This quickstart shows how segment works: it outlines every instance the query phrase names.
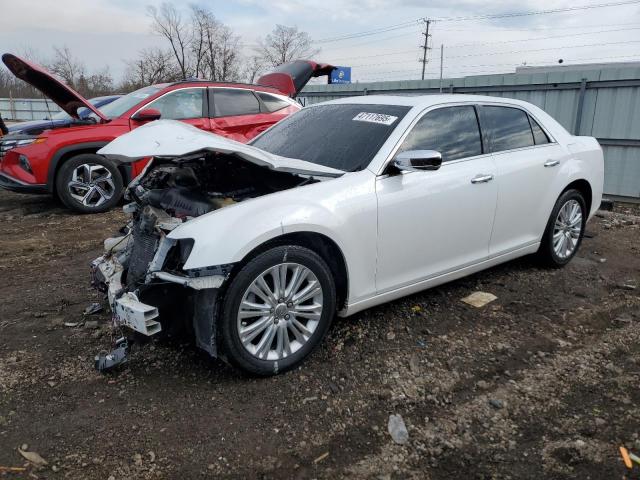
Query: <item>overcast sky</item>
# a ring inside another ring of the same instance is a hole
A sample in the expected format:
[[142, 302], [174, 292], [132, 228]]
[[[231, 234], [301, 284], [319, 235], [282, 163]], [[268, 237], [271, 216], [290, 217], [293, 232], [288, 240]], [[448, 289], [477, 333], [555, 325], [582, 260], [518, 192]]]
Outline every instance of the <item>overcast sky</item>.
[[[417, 20], [424, 17], [439, 19], [553, 9], [618, 2], [614, 0], [585, 0], [581, 2], [541, 0], [532, 1], [424, 0], [217, 0], [201, 1], [173, 0], [174, 5], [186, 9], [192, 2], [206, 7], [242, 37], [244, 54], [251, 54], [256, 41], [270, 31], [275, 24], [294, 25], [310, 33], [321, 50], [318, 59], [332, 64], [353, 66], [353, 80], [415, 79], [420, 77], [419, 48], [423, 26]], [[567, 63], [640, 60], [640, 0], [632, 4], [499, 19], [441, 20], [433, 24], [427, 78], [438, 78], [441, 43], [445, 46], [444, 77], [511, 71], [519, 64], [554, 64], [561, 58]], [[0, 0], [0, 52], [34, 52], [44, 59], [52, 54], [52, 45], [66, 46], [92, 70], [108, 65], [116, 80], [121, 77], [125, 68], [124, 60], [133, 58], [144, 47], [164, 45], [161, 39], [151, 34], [145, 6], [160, 4], [160, 0]], [[384, 33], [337, 41], [325, 41], [334, 37], [398, 25], [402, 27]]]

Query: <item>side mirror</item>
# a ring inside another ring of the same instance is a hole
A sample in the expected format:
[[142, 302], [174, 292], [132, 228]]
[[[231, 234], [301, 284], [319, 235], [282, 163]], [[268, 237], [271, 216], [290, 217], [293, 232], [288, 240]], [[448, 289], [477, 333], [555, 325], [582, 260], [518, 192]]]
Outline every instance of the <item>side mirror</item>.
[[430, 171], [439, 169], [442, 163], [442, 157], [440, 152], [431, 150], [410, 150], [401, 153], [396, 156], [393, 161], [393, 165], [400, 171]]
[[146, 108], [139, 111], [134, 115], [132, 117], [133, 120], [140, 122], [148, 122], [157, 120], [161, 118], [161, 113], [159, 110], [152, 108]]

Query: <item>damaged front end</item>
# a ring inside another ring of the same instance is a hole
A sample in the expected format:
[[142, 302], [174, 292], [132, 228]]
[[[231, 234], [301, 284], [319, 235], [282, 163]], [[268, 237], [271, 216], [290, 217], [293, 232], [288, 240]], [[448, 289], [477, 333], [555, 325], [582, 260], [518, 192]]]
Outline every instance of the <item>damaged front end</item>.
[[[104, 241], [105, 253], [92, 262], [92, 285], [107, 294], [116, 327], [127, 327], [146, 336], [154, 335], [162, 331], [187, 330], [193, 332], [197, 346], [217, 357], [215, 322], [218, 293], [232, 272], [234, 264], [212, 265], [205, 268], [184, 269], [196, 239], [174, 239], [169, 237], [170, 232], [195, 218], [246, 200], [317, 181], [313, 177], [273, 170], [247, 161], [231, 153], [201, 151], [174, 158], [155, 157], [141, 175], [127, 189], [126, 198], [131, 201], [123, 209], [131, 218], [119, 236]], [[226, 235], [231, 239], [233, 232], [210, 231], [210, 235]]]

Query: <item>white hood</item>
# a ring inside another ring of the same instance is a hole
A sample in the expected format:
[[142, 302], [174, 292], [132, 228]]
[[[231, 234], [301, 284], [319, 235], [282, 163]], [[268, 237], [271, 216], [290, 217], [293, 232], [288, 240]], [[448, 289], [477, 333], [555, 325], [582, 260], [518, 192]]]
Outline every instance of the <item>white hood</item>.
[[226, 154], [233, 154], [252, 163], [277, 171], [307, 175], [330, 176], [334, 177], [344, 175], [344, 171], [301, 160], [277, 156], [252, 146], [241, 143], [212, 133], [206, 132], [184, 122], [173, 120], [159, 120], [147, 124], [117, 138], [97, 152], [118, 162], [131, 162], [147, 157], [179, 157], [204, 151], [216, 152]]

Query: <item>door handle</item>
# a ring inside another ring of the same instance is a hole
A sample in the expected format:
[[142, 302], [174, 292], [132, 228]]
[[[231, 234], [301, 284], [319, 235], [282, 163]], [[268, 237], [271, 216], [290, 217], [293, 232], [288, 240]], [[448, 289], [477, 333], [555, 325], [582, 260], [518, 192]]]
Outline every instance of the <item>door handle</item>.
[[493, 180], [494, 176], [493, 174], [479, 174], [472, 178], [471, 181], [472, 184], [482, 183], [486, 183], [492, 180]]
[[552, 167], [556, 166], [560, 164], [560, 161], [558, 160], [549, 160], [544, 163], [544, 167]]

